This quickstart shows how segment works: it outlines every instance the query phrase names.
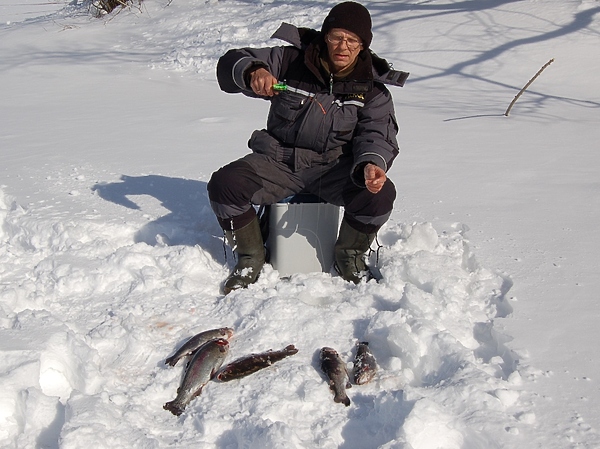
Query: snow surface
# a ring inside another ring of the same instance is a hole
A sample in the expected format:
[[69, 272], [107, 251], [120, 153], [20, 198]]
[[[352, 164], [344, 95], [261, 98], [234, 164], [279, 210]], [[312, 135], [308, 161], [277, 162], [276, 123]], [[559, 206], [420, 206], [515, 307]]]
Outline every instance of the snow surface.
[[[95, 20], [84, 3], [21, 1], [0, 4], [0, 149], [0, 446], [8, 448], [265, 448], [421, 449], [530, 448], [600, 448], [600, 364], [595, 345], [600, 340], [598, 278], [600, 243], [599, 165], [600, 117], [599, 2], [592, 0], [367, 1], [374, 20], [373, 50], [412, 75], [404, 88], [393, 89], [403, 152], [389, 172], [399, 191], [396, 209], [379, 236], [382, 282], [353, 286], [325, 273], [297, 274], [286, 282], [268, 265], [256, 285], [223, 298], [218, 289], [230, 266], [206, 196], [206, 184], [213, 170], [245, 153], [249, 132], [264, 125], [267, 102], [220, 93], [214, 77], [215, 60], [230, 47], [280, 44], [268, 38], [282, 21], [317, 28], [333, 2], [146, 0], [139, 6]], [[234, 327], [230, 358], [295, 344], [299, 353], [240, 381], [209, 384], [179, 419], [161, 407], [174, 397], [184, 367], [167, 368], [163, 360], [196, 332], [222, 326]], [[357, 340], [368, 340], [381, 368], [372, 384], [350, 388], [351, 407], [336, 404], [318, 367], [318, 349], [331, 345], [350, 363]], [[517, 102], [509, 117], [502, 115], [518, 91], [551, 57], [556, 59]]]

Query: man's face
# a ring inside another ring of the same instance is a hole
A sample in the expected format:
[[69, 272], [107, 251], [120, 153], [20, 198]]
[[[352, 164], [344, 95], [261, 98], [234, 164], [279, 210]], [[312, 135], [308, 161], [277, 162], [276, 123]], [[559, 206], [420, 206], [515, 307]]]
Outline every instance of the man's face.
[[362, 41], [357, 35], [347, 30], [340, 28], [334, 28], [329, 31], [325, 37], [325, 41], [327, 45], [329, 59], [332, 66], [331, 69], [334, 74], [353, 64], [361, 50], [363, 46]]

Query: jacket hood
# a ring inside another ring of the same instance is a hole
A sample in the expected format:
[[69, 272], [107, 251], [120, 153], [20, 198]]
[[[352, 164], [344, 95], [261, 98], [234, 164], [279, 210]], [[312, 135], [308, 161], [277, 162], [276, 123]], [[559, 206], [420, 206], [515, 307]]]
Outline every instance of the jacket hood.
[[[392, 69], [391, 65], [384, 59], [378, 56], [369, 49], [359, 52], [359, 63], [353, 73], [353, 77], [369, 82], [376, 81], [387, 85], [403, 87], [410, 73]], [[301, 27], [299, 28], [284, 21], [271, 37], [282, 40], [305, 52], [307, 64], [314, 71], [319, 71], [317, 62], [319, 55], [325, 44], [321, 32], [313, 29]]]

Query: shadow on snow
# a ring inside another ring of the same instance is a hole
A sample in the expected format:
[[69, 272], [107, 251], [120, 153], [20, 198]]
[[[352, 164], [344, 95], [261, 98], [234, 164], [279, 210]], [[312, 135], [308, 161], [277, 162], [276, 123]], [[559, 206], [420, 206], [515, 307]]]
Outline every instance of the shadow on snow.
[[149, 196], [157, 199], [160, 203], [169, 213], [149, 222], [136, 232], [134, 239], [136, 243], [142, 242], [152, 245], [185, 245], [190, 246], [199, 245], [208, 251], [216, 258], [223, 258], [222, 245], [215, 244], [215, 240], [221, 239], [222, 233], [210, 206], [206, 191], [206, 182], [181, 178], [176, 178], [156, 175], [134, 176], [122, 175], [120, 182], [108, 183], [98, 183], [92, 188], [101, 198], [129, 209], [144, 211], [140, 205], [135, 202], [135, 196]]

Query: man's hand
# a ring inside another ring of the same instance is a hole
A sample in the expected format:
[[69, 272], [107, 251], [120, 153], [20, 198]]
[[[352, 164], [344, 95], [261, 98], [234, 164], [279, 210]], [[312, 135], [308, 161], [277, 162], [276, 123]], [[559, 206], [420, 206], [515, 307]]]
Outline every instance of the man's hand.
[[373, 164], [369, 163], [364, 167], [364, 173], [365, 185], [368, 191], [374, 194], [378, 193], [382, 188], [387, 179], [385, 171], [379, 167]]
[[272, 86], [278, 82], [278, 81], [269, 71], [264, 68], [260, 68], [250, 73], [250, 86], [256, 95], [271, 97], [277, 93], [273, 91]]

